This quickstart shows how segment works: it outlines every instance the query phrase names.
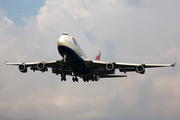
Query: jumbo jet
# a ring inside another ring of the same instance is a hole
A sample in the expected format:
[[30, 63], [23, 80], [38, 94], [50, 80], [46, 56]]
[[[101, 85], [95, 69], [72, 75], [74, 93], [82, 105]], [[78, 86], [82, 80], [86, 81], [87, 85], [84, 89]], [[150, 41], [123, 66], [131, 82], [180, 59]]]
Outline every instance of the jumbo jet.
[[72, 78], [73, 82], [78, 82], [78, 77], [82, 78], [84, 82], [94, 81], [98, 81], [101, 78], [105, 78], [124, 77], [128, 77], [125, 75], [115, 75], [115, 69], [119, 69], [120, 72], [124, 72], [126, 75], [126, 72], [136, 72], [140, 74], [144, 74], [145, 72], [145, 68], [164, 67], [171, 67], [175, 66], [176, 63], [172, 64], [138, 64], [128, 63], [110, 62], [100, 61], [101, 51], [99, 51], [94, 61], [87, 58], [85, 54], [80, 47], [78, 43], [71, 35], [66, 32], [64, 32], [60, 37], [58, 40], [57, 45], [58, 50], [59, 54], [63, 57], [61, 60], [49, 61], [38, 62], [24, 63], [4, 63], [7, 65], [14, 65], [18, 66], [20, 72], [25, 73], [26, 73], [28, 69], [26, 68], [30, 67], [31, 70], [36, 71], [40, 71], [44, 72], [48, 71], [48, 68], [51, 68], [53, 73], [57, 75], [60, 74], [61, 76], [61, 81], [66, 81], [66, 75], [74, 76]]

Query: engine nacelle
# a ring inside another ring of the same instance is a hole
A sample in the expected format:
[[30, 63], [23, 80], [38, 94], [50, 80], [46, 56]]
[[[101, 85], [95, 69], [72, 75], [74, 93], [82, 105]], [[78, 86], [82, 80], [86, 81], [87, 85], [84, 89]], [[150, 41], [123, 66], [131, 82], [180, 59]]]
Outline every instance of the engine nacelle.
[[27, 72], [27, 66], [24, 64], [20, 64], [22, 65], [18, 65], [20, 66], [18, 67], [20, 72], [25, 73]]
[[143, 65], [140, 65], [136, 67], [136, 69], [137, 73], [142, 74], [146, 73], [145, 72], [145, 69]]
[[106, 70], [110, 73], [114, 73], [115, 72], [115, 68], [113, 64], [114, 63], [108, 63], [106, 66]]
[[45, 62], [40, 62], [42, 63], [37, 64], [37, 68], [41, 71], [43, 72], [48, 71], [48, 70], [45, 64], [43, 63]]

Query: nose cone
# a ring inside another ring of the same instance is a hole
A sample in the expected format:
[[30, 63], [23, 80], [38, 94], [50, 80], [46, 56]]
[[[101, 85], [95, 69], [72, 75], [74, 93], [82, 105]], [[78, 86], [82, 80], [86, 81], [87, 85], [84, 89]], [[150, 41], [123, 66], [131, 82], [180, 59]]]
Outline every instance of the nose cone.
[[62, 35], [58, 40], [58, 46], [65, 46], [66, 45], [66, 41], [67, 37]]
[[68, 41], [70, 41], [72, 37], [71, 35], [66, 32], [62, 33], [62, 34], [58, 40], [58, 46], [67, 46], [68, 45]]
[[66, 54], [67, 50], [67, 49], [71, 48], [71, 43], [72, 37], [67, 33], [63, 33], [59, 39], [58, 40], [57, 45], [59, 53], [63, 56], [65, 52]]
[[65, 52], [64, 49], [66, 46], [67, 41], [66, 43], [66, 37], [65, 37], [62, 35], [58, 40], [58, 41], [57, 45], [58, 51], [61, 55], [62, 56], [63, 56]]
[[58, 44], [56, 45], [60, 46], [63, 45], [63, 44], [65, 40], [61, 37], [58, 39]]

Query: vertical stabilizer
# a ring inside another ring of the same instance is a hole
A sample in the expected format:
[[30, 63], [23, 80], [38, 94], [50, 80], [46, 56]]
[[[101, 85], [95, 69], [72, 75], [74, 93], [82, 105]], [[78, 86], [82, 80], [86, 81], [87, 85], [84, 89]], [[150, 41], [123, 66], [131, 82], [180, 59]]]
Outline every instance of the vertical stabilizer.
[[100, 60], [101, 52], [99, 49], [97, 56], [96, 54], [96, 56], [95, 60]]

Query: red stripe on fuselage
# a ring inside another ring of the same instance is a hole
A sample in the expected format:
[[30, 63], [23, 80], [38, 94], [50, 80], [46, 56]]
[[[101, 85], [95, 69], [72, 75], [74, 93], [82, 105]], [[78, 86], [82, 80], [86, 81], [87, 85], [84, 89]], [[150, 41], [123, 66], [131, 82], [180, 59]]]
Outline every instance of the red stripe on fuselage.
[[72, 36], [72, 38], [76, 45], [78, 45], [78, 43]]

